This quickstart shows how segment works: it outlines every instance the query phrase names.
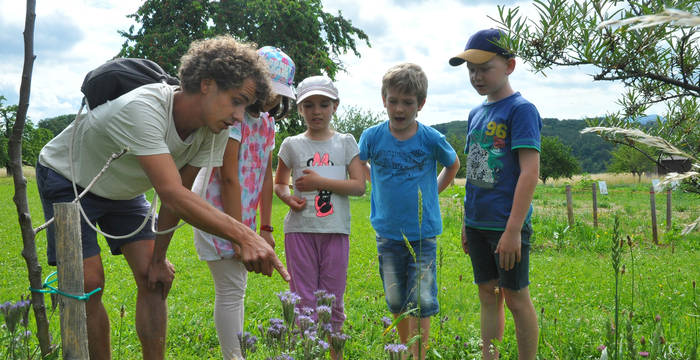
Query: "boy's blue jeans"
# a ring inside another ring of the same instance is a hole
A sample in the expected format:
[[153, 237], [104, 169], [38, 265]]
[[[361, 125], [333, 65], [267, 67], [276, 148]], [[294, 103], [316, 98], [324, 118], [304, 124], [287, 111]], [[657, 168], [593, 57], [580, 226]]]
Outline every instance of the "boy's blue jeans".
[[[399, 241], [376, 236], [379, 264], [379, 270], [383, 283], [386, 301], [389, 309], [393, 314], [399, 314], [409, 310], [418, 308], [418, 300], [421, 307], [410, 315], [417, 317], [428, 317], [439, 313], [439, 305], [437, 297], [436, 264], [436, 254], [437, 242], [436, 237], [409, 242], [416, 255], [415, 261], [404, 240]], [[420, 297], [418, 293], [420, 287]]]

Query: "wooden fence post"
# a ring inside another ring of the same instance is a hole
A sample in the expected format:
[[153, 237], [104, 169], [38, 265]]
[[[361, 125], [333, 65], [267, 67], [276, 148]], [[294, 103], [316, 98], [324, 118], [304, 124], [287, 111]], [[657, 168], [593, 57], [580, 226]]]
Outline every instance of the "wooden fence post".
[[672, 190], [670, 186], [668, 186], [666, 194], [667, 194], [666, 209], [666, 231], [670, 231], [671, 230], [672, 222], [672, 217], [671, 213], [672, 205]]
[[593, 219], [594, 227], [597, 228], [598, 226], [597, 205], [597, 187], [595, 183], [593, 183], [592, 186], [592, 193], [593, 213]]
[[656, 213], [655, 192], [653, 184], [650, 189], [650, 201], [651, 213], [652, 229], [653, 241], [655, 245], [658, 245], [658, 241], [657, 222]]
[[569, 226], [574, 226], [573, 207], [572, 202], [571, 185], [566, 185], [566, 191], [567, 207], [567, 211]]
[[[55, 203], [54, 208], [56, 235], [56, 249], [59, 290], [67, 294], [80, 295], [84, 294], [84, 283], [80, 219], [78, 204], [74, 203]], [[87, 336], [85, 301], [59, 295], [61, 332], [63, 359], [89, 359]]]

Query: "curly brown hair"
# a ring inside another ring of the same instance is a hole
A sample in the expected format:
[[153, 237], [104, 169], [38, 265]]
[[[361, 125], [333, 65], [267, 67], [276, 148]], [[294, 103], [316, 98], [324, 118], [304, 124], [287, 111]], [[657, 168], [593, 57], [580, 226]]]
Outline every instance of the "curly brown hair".
[[427, 96], [428, 80], [426, 75], [420, 66], [412, 63], [402, 63], [392, 67], [383, 75], [381, 92], [384, 99], [386, 97], [389, 89], [395, 89], [403, 93], [408, 94], [416, 95], [419, 104], [424, 102]]
[[226, 90], [241, 87], [245, 79], [249, 78], [254, 81], [256, 88], [256, 99], [264, 104], [271, 95], [271, 90], [268, 82], [270, 77], [267, 65], [257, 53], [254, 44], [240, 42], [227, 34], [213, 38], [193, 41], [187, 52], [180, 60], [179, 75], [182, 89], [189, 93], [199, 93], [201, 81], [205, 79], [213, 79], [221, 90]]

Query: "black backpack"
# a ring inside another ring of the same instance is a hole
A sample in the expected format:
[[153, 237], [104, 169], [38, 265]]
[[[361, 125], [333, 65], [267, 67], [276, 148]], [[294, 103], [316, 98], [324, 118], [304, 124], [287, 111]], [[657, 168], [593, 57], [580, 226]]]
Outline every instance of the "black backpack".
[[81, 86], [81, 92], [85, 95], [85, 99], [89, 108], [93, 109], [109, 100], [113, 100], [126, 93], [134, 89], [143, 85], [160, 82], [166, 83], [172, 85], [179, 85], [179, 80], [166, 72], [157, 64], [151, 60], [135, 58], [120, 58], [111, 60], [89, 72], [85, 77]]

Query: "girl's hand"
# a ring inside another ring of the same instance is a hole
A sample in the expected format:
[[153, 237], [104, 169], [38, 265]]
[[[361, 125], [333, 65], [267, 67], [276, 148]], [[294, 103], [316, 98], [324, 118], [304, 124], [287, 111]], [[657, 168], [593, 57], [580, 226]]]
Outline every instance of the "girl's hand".
[[306, 200], [305, 198], [301, 198], [291, 195], [286, 198], [285, 202], [291, 209], [295, 211], [299, 211], [303, 210], [306, 204]]
[[310, 191], [319, 190], [319, 185], [322, 177], [312, 170], [306, 169], [302, 171], [305, 175], [302, 176], [295, 180], [295, 187], [301, 191]]
[[261, 230], [260, 233], [261, 236], [274, 250], [275, 246], [275, 241], [273, 236], [272, 233], [264, 230]]

